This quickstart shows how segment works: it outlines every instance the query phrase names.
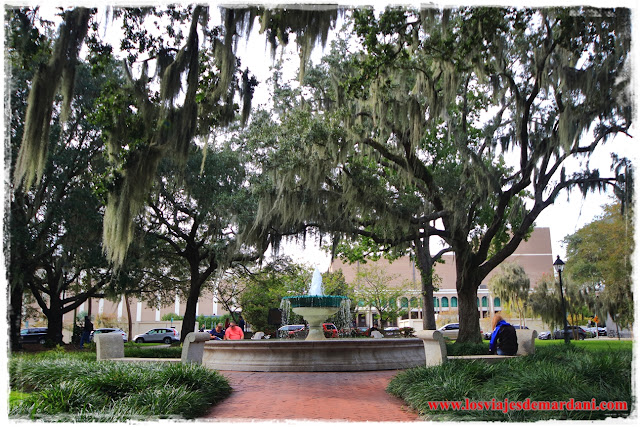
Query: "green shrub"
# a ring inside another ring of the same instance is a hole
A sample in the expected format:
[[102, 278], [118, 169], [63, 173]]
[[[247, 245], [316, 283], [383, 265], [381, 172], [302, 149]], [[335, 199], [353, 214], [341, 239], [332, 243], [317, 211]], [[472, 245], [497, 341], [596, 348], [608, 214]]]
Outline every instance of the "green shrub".
[[173, 346], [167, 347], [155, 345], [145, 345], [135, 344], [131, 343], [124, 346], [125, 357], [152, 358], [181, 358], [182, 348], [181, 346]]
[[[629, 416], [632, 399], [631, 371], [632, 353], [630, 349], [588, 350], [580, 346], [559, 344], [555, 346], [547, 346], [537, 349], [535, 354], [506, 360], [493, 364], [477, 361], [451, 360], [440, 366], [415, 368], [397, 375], [388, 386], [387, 391], [403, 399], [425, 418], [441, 420], [510, 421], [518, 422], [551, 419], [604, 419], [613, 416]], [[534, 401], [569, 401], [572, 397], [576, 401], [627, 401], [628, 410], [624, 412], [580, 411], [511, 411], [506, 413], [492, 410], [459, 411], [430, 408], [430, 403], [442, 401], [463, 401], [467, 398], [474, 402], [505, 401], [515, 402], [529, 400]]]
[[485, 354], [489, 354], [489, 347], [488, 342], [474, 343], [470, 343], [446, 342], [447, 351], [447, 355], [452, 356], [476, 355]]
[[228, 396], [232, 390], [224, 376], [198, 365], [175, 363], [153, 364], [87, 361], [72, 357], [60, 357], [53, 359], [49, 356], [23, 356], [10, 358], [10, 384], [13, 391], [31, 392], [10, 402], [10, 417], [76, 422], [90, 421], [113, 422], [138, 419], [143, 420], [162, 418], [194, 418], [203, 414], [214, 404]]

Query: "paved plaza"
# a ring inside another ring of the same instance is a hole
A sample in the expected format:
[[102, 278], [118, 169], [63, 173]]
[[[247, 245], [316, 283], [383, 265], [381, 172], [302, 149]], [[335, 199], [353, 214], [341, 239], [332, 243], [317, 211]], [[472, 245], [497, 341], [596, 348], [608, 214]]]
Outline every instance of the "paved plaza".
[[291, 372], [281, 373], [224, 371], [219, 372], [228, 378], [233, 389], [231, 396], [215, 406], [205, 418], [206, 420], [227, 422], [238, 421], [289, 420], [386, 422], [419, 421], [417, 413], [407, 408], [402, 400], [392, 396], [385, 391], [387, 385], [399, 371], [339, 372]]

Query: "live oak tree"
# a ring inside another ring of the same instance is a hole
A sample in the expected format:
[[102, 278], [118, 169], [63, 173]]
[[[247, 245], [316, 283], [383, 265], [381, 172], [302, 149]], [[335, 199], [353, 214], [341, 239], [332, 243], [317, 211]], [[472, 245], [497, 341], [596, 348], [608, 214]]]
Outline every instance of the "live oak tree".
[[[76, 66], [75, 79], [84, 86], [85, 91], [73, 95], [64, 108], [55, 102], [48, 134], [42, 136], [50, 158], [36, 183], [28, 188], [10, 187], [10, 208], [7, 213], [8, 271], [10, 294], [9, 308], [11, 349], [18, 349], [21, 324], [22, 302], [25, 293], [30, 293], [48, 321], [48, 341], [59, 344], [62, 339], [62, 318], [65, 313], [73, 311], [89, 298], [100, 294], [111, 277], [111, 270], [100, 249], [102, 217], [99, 200], [93, 192], [91, 171], [98, 173], [105, 168], [102, 153], [102, 142], [96, 129], [87, 118], [105, 75], [91, 75], [85, 63]], [[15, 178], [20, 160], [18, 150], [25, 131], [25, 117], [28, 113], [27, 96], [37, 73], [46, 59], [51, 45], [48, 38], [33, 27], [34, 16], [27, 10], [18, 9], [9, 12], [10, 37], [7, 52], [11, 67], [10, 89], [12, 110], [10, 126], [11, 142], [7, 166], [11, 178]], [[64, 109], [67, 117], [63, 127], [60, 117]]]
[[[250, 109], [253, 89], [257, 82], [248, 69], [242, 70], [235, 51], [239, 37], [248, 37], [257, 17], [261, 22], [260, 32], [264, 33], [274, 52], [279, 44], [287, 44], [292, 33], [300, 48], [302, 64], [306, 63], [315, 44], [324, 42], [339, 12], [336, 8], [310, 7], [279, 9], [256, 7], [221, 7], [222, 26], [210, 27], [209, 8], [200, 5], [184, 7], [109, 8], [115, 23], [121, 23], [124, 36], [116, 50], [125, 56], [122, 67], [127, 80], [126, 84], [105, 91], [101, 106], [104, 112], [102, 124], [106, 144], [111, 156], [111, 166], [104, 178], [108, 199], [104, 219], [103, 245], [108, 258], [117, 266], [123, 262], [127, 249], [133, 238], [133, 220], [142, 210], [153, 183], [159, 162], [164, 158], [172, 158], [180, 163], [185, 163], [189, 148], [196, 137], [208, 138], [213, 129], [229, 124], [240, 109], [242, 122], [246, 122]], [[63, 95], [62, 114], [64, 120], [74, 89], [74, 75], [82, 46], [86, 43], [92, 63], [99, 68], [105, 59], [113, 57], [114, 47], [104, 40], [96, 9], [76, 7], [61, 10], [59, 33], [52, 50], [34, 78], [14, 182], [27, 188], [41, 179], [47, 160], [47, 148], [55, 97], [59, 92]], [[236, 104], [236, 93], [242, 102], [241, 107]]]
[[220, 274], [235, 263], [254, 261], [262, 254], [244, 246], [237, 237], [253, 220], [255, 205], [247, 184], [249, 178], [243, 164], [241, 154], [226, 148], [215, 149], [205, 148], [206, 157], [201, 150], [193, 149], [185, 166], [181, 167], [168, 161], [160, 165], [156, 189], [148, 204], [147, 212], [140, 224], [143, 232], [156, 238], [156, 261], [163, 270], [163, 276], [175, 279], [174, 283], [182, 283], [169, 292], [177, 290], [186, 302], [183, 321], [181, 335], [182, 339], [195, 328], [197, 302], [203, 289], [216, 274]]
[[[606, 176], [603, 171], [587, 169], [567, 172], [565, 166], [569, 159], [586, 158], [615, 135], [627, 135], [632, 119], [629, 85], [630, 11], [626, 9], [557, 8], [543, 9], [479, 8], [413, 10], [393, 7], [376, 16], [372, 8], [353, 11], [353, 25], [362, 48], [346, 60], [351, 72], [345, 76], [345, 67], [327, 65], [335, 92], [332, 103], [324, 103], [322, 114], [311, 115], [307, 122], [320, 119], [339, 123], [341, 134], [302, 132], [298, 133], [313, 145], [304, 153], [308, 162], [291, 169], [273, 181], [277, 189], [265, 204], [286, 213], [275, 222], [312, 217], [311, 223], [320, 216], [313, 210], [319, 195], [328, 188], [327, 176], [351, 174], [347, 165], [356, 164], [380, 171], [404, 182], [429, 205], [423, 204], [440, 224], [433, 232], [454, 250], [460, 321], [459, 341], [480, 340], [476, 300], [478, 287], [488, 274], [509, 256], [528, 235], [538, 215], [564, 191], [578, 188], [586, 195], [590, 189], [615, 189], [624, 193], [626, 180], [619, 169]], [[287, 205], [288, 189], [300, 189], [308, 203], [298, 210], [300, 198]], [[348, 213], [351, 205], [327, 204], [323, 197], [324, 214], [337, 207]], [[359, 199], [369, 197], [374, 204], [381, 195], [364, 192]]]

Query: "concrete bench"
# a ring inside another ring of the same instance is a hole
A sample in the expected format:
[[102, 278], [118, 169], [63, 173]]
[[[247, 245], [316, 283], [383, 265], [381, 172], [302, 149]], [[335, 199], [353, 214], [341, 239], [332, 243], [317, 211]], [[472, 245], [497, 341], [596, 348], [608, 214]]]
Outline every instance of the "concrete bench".
[[422, 340], [424, 344], [426, 360], [426, 366], [433, 366], [443, 364], [449, 359], [456, 360], [480, 360], [488, 363], [492, 363], [511, 358], [535, 353], [535, 340], [538, 331], [525, 329], [517, 329], [516, 332], [518, 343], [518, 349], [515, 356], [487, 355], [448, 356], [444, 336], [438, 330], [424, 330], [416, 332], [416, 336]]
[[191, 332], [187, 334], [183, 343], [181, 358], [182, 363], [191, 363], [202, 364], [202, 362], [204, 351], [204, 343], [211, 339], [211, 335], [207, 332]]
[[124, 358], [124, 342], [121, 333], [104, 333], [94, 335], [94, 340], [96, 344], [96, 356], [97, 360], [107, 360]]

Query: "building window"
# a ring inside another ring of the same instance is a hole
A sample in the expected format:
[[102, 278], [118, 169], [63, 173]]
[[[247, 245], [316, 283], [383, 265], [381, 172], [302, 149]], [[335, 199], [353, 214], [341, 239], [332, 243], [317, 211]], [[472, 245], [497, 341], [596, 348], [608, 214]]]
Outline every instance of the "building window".
[[433, 297], [434, 304], [434, 308], [439, 307], [439, 299], [438, 301], [437, 297]]
[[486, 296], [483, 296], [482, 299], [482, 307], [488, 307], [488, 300]]
[[402, 297], [400, 300], [401, 308], [408, 308], [409, 306], [409, 301], [406, 297]]
[[495, 297], [494, 300], [494, 307], [500, 307], [501, 305], [501, 301], [499, 297]]
[[448, 307], [449, 307], [449, 305], [448, 298], [446, 297], [442, 297], [441, 299], [441, 303], [443, 308]]
[[458, 302], [457, 301], [457, 297], [451, 297], [451, 307], [457, 307]]
[[415, 308], [419, 307], [418, 306], [418, 300], [414, 297], [412, 297], [409, 302], [410, 306], [410, 307]]

